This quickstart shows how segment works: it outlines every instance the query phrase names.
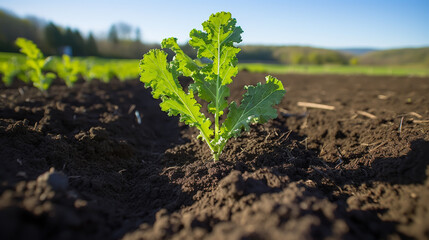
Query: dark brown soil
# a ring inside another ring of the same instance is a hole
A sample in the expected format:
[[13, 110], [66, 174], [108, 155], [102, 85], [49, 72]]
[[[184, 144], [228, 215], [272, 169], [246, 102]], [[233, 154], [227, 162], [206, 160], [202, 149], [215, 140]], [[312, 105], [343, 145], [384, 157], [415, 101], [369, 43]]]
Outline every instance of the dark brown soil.
[[[160, 111], [158, 104], [138, 80], [105, 84], [100, 82], [81, 83], [70, 89], [58, 83], [45, 94], [29, 86], [0, 87], [0, 239], [429, 239], [429, 82], [428, 78], [380, 77], [325, 75], [277, 75], [288, 91], [279, 107], [279, 117], [265, 124], [253, 126], [251, 131], [229, 142], [219, 162], [213, 163], [208, 147], [195, 138], [198, 133]], [[265, 75], [241, 72], [233, 84], [231, 99], [239, 101], [245, 85], [263, 81]], [[297, 106], [298, 101], [334, 105], [336, 110], [307, 109]], [[141, 116], [140, 125], [136, 112]]]

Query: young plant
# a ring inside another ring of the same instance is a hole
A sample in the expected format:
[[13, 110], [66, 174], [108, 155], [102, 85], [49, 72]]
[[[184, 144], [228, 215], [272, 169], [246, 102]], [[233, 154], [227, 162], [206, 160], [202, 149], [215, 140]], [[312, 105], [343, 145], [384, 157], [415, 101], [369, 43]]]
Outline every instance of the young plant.
[[113, 74], [112, 69], [107, 65], [109, 64], [94, 64], [90, 69], [88, 73], [89, 77], [89, 79], [98, 79], [105, 83], [107, 83], [113, 78]]
[[[184, 53], [177, 43], [177, 39], [173, 38], [163, 39], [162, 48], [170, 48], [176, 55], [172, 61], [167, 62], [167, 53], [161, 50], [154, 49], [145, 54], [140, 62], [141, 78], [146, 88], [151, 87], [153, 97], [162, 99], [161, 109], [171, 115], [180, 115], [181, 121], [200, 130], [200, 137], [206, 141], [212, 153], [214, 161], [217, 161], [228, 140], [233, 137], [237, 137], [244, 130], [249, 131], [251, 123], [262, 123], [277, 117], [277, 110], [272, 107], [280, 102], [285, 93], [282, 83], [278, 79], [267, 75], [265, 84], [259, 83], [255, 86], [245, 86], [246, 91], [239, 106], [234, 102], [228, 104], [227, 97], [231, 94], [228, 86], [238, 71], [236, 54], [241, 50], [232, 44], [241, 42], [242, 29], [236, 26], [236, 20], [232, 18], [230, 13], [220, 12], [210, 16], [209, 20], [202, 24], [204, 31], [196, 30], [191, 31], [189, 44], [198, 50], [197, 57], [211, 59], [211, 63], [201, 66]], [[196, 92], [200, 98], [208, 102], [208, 112], [214, 115], [214, 129], [211, 128], [212, 122], [200, 111], [201, 107], [193, 96]], [[178, 75], [190, 76], [195, 82], [189, 86], [189, 92], [185, 92], [178, 81]], [[220, 119], [228, 107], [228, 113], [221, 126]]]
[[18, 38], [15, 42], [17, 46], [22, 49], [19, 50], [27, 56], [26, 61], [26, 67], [27, 75], [32, 82], [34, 86], [43, 91], [47, 90], [51, 84], [53, 79], [56, 77], [54, 73], [49, 72], [47, 73], [43, 73], [42, 70], [51, 60], [51, 57], [45, 58], [40, 50], [32, 41], [24, 38]]
[[139, 72], [140, 72], [139, 68], [135, 68], [136, 64], [134, 60], [130, 61], [129, 61], [121, 60], [123, 61], [113, 63], [109, 63], [109, 66], [112, 71], [114, 76], [115, 76], [121, 81], [125, 81], [130, 79], [134, 79], [139, 76]]
[[82, 67], [81, 71], [80, 73], [84, 80], [88, 82], [92, 81], [94, 78], [94, 74], [91, 73], [91, 70], [94, 65], [95, 65], [93, 57], [88, 57], [81, 61]]
[[16, 76], [18, 78], [25, 82], [26, 81], [26, 77], [24, 71], [23, 73], [22, 67], [18, 62], [17, 58], [16, 57], [12, 57], [9, 61], [5, 62], [0, 62], [0, 73], [3, 75], [2, 80], [6, 86], [10, 86]]
[[68, 87], [72, 87], [74, 84], [78, 79], [79, 73], [81, 73], [82, 72], [84, 67], [85, 67], [80, 61], [76, 60], [71, 60], [70, 56], [64, 54], [62, 57], [62, 62], [58, 62], [56, 65], [56, 70], [59, 77], [63, 79]]

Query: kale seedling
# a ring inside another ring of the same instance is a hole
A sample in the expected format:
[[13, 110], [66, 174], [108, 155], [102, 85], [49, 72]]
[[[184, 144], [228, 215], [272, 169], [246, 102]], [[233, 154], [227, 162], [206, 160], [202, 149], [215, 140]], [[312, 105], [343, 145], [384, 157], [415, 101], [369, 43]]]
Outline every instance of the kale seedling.
[[56, 75], [50, 72], [46, 73], [43, 73], [42, 70], [51, 60], [51, 56], [45, 59], [42, 53], [38, 47], [30, 40], [23, 38], [18, 38], [15, 42], [18, 47], [20, 47], [20, 51], [27, 56], [26, 61], [26, 68], [28, 77], [32, 81], [34, 86], [38, 88], [39, 90], [44, 91], [48, 89]]
[[10, 86], [12, 83], [15, 77], [16, 77], [25, 82], [27, 82], [26, 76], [23, 70], [16, 57], [12, 57], [9, 61], [0, 63], [0, 74], [1, 72], [3, 76], [2, 80], [6, 86]]
[[71, 60], [70, 56], [64, 54], [62, 57], [62, 62], [57, 62], [56, 67], [57, 73], [59, 77], [63, 79], [68, 87], [72, 87], [76, 81], [77, 81], [79, 76], [77, 75], [83, 71], [85, 66], [78, 60]]
[[[236, 19], [232, 18], [230, 13], [220, 12], [210, 16], [209, 20], [202, 24], [204, 31], [196, 30], [191, 31], [189, 44], [199, 51], [196, 57], [210, 59], [211, 63], [202, 66], [185, 54], [178, 45], [176, 37], [162, 40], [162, 47], [171, 49], [176, 55], [172, 61], [167, 62], [167, 53], [158, 49], [151, 49], [140, 62], [140, 71], [141, 79], [146, 88], [151, 87], [153, 97], [162, 99], [161, 109], [171, 115], [180, 115], [180, 120], [190, 126], [195, 126], [200, 132], [199, 136], [207, 143], [212, 153], [214, 161], [217, 161], [228, 140], [233, 137], [237, 137], [244, 130], [249, 130], [252, 123], [262, 123], [277, 117], [277, 110], [272, 107], [280, 102], [285, 93], [282, 83], [278, 79], [267, 75], [265, 84], [259, 83], [255, 86], [245, 86], [246, 91], [239, 106], [234, 102], [228, 103], [227, 98], [230, 94], [229, 86], [238, 71], [236, 54], [241, 50], [232, 44], [241, 42], [242, 29], [236, 26]], [[208, 112], [214, 115], [214, 130], [212, 122], [200, 111], [201, 107], [193, 96], [196, 92], [200, 98], [208, 102]], [[180, 75], [191, 77], [194, 81], [189, 88], [189, 92], [185, 92], [177, 80]], [[225, 112], [228, 107], [228, 112], [225, 120], [220, 126], [220, 118]]]

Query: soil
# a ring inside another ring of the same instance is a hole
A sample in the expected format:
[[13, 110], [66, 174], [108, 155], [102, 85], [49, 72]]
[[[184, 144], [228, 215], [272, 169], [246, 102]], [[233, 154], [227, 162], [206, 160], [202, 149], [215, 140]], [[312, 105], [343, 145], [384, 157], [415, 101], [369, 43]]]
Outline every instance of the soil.
[[[197, 132], [179, 122], [177, 117], [168, 117], [138, 80], [123, 82], [115, 80], [107, 84], [98, 81], [80, 82], [71, 89], [57, 81], [45, 94], [30, 86], [18, 84], [8, 88], [0, 85], [0, 239], [294, 239], [429, 239], [429, 96], [429, 79], [414, 77], [380, 77], [336, 75], [277, 75], [288, 91], [278, 108], [280, 117], [262, 125], [256, 125], [236, 139], [231, 139], [218, 162], [213, 162], [208, 147], [196, 138]], [[240, 72], [231, 88], [231, 100], [240, 101], [244, 85], [263, 81], [265, 74]], [[311, 102], [334, 106], [335, 110], [328, 110], [299, 107], [296, 102]]]

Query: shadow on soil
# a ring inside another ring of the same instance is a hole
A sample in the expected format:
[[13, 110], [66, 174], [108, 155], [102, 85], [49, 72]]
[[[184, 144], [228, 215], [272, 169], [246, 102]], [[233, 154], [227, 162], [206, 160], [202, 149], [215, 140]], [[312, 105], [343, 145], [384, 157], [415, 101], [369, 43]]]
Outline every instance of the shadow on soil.
[[427, 178], [426, 174], [426, 170], [429, 164], [429, 142], [422, 139], [419, 139], [411, 142], [411, 150], [404, 156], [396, 158], [379, 158], [374, 160], [371, 167], [371, 171], [373, 172], [374, 176], [373, 180], [386, 182], [394, 184], [423, 184]]

